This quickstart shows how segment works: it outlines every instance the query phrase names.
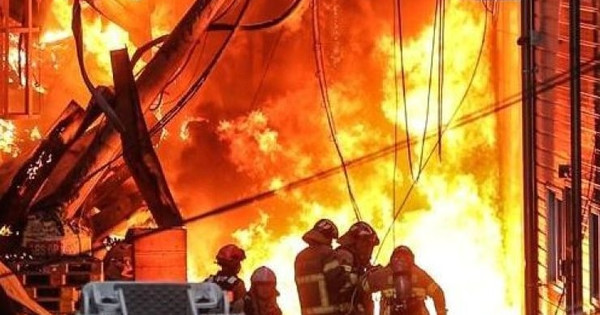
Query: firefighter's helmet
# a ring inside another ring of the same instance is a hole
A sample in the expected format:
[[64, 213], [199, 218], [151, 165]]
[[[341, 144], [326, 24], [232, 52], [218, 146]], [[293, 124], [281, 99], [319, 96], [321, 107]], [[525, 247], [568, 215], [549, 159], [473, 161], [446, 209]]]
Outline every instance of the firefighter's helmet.
[[264, 266], [261, 266], [254, 271], [251, 277], [251, 283], [255, 284], [260, 283], [269, 283], [276, 284], [277, 281], [275, 273], [269, 268]]
[[217, 254], [216, 259], [218, 264], [222, 266], [230, 266], [238, 264], [246, 258], [244, 250], [233, 244], [228, 244], [220, 249]]
[[265, 266], [261, 266], [254, 271], [251, 277], [251, 291], [255, 293], [259, 299], [264, 299], [266, 300], [274, 298], [279, 295], [279, 293], [276, 288], [277, 282], [276, 275], [272, 270]]
[[367, 240], [371, 242], [373, 246], [379, 245], [380, 241], [374, 229], [367, 223], [363, 221], [360, 221], [353, 224], [347, 232], [338, 239], [338, 243], [342, 245], [347, 245], [352, 244], [359, 240]]
[[407, 261], [412, 264], [414, 264], [415, 257], [413, 252], [412, 251], [409, 247], [405, 245], [401, 245], [401, 246], [396, 247], [393, 252], [391, 257], [391, 261], [395, 260], [396, 259], [403, 259]]
[[335, 224], [331, 220], [327, 219], [321, 219], [316, 222], [312, 229], [305, 233], [302, 239], [309, 243], [312, 241], [325, 244], [331, 244], [332, 240], [339, 238], [338, 237], [338, 230]]

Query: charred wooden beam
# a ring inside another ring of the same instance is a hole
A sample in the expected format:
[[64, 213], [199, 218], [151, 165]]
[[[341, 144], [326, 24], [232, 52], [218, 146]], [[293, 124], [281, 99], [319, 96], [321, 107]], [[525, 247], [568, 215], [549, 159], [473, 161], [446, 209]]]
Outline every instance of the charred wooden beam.
[[61, 210], [66, 218], [71, 218], [76, 211], [93, 188], [103, 173], [98, 171], [104, 165], [113, 158], [118, 149], [118, 133], [116, 133], [112, 125], [105, 120], [100, 127], [96, 130], [92, 141], [86, 150], [79, 159], [75, 166], [70, 170], [56, 191], [38, 202], [34, 207], [37, 210], [57, 209]]
[[41, 141], [31, 155], [14, 176], [8, 189], [0, 199], [0, 226], [4, 225], [13, 226], [22, 224], [27, 215], [27, 211], [31, 202], [38, 192], [50, 173], [54, 168], [68, 147], [77, 136], [78, 130], [85, 118], [85, 112], [78, 104], [72, 101], [63, 112], [53, 127], [43, 141]]
[[[84, 186], [89, 182], [89, 178], [96, 178], [90, 174], [95, 171], [94, 167], [98, 167], [107, 162], [110, 157], [99, 160], [97, 156], [103, 153], [114, 154], [114, 149], [110, 149], [104, 148], [106, 142], [112, 143], [106, 138], [114, 137], [118, 138], [113, 134], [111, 126], [104, 122], [92, 130], [88, 130], [91, 124], [98, 119], [101, 111], [96, 101], [92, 99], [82, 123], [79, 128], [75, 139], [79, 139], [86, 131], [93, 133], [93, 139], [80, 157], [77, 162], [68, 172], [54, 191], [36, 203], [32, 208], [34, 210], [42, 210], [50, 208], [59, 208], [64, 210], [74, 202], [83, 200], [82, 195], [87, 196], [93, 185]], [[99, 87], [99, 91], [108, 102], [113, 102], [113, 93], [107, 88], [103, 87]]]
[[[24, 307], [34, 314], [39, 315], [51, 315], [48, 311], [41, 306], [29, 296], [22, 283], [13, 272], [13, 271], [0, 261], [0, 286], [8, 297]], [[1, 314], [8, 314], [6, 309], [7, 305], [3, 303], [0, 310], [2, 310]]]
[[[55, 192], [63, 183], [70, 171], [78, 162], [92, 142], [100, 126], [94, 127], [83, 135], [75, 142], [69, 148], [50, 175], [41, 191], [31, 204], [37, 204], [40, 200], [44, 199]], [[33, 207], [37, 208], [39, 207], [35, 206]]]
[[183, 63], [195, 44], [205, 32], [212, 21], [226, 0], [197, 0], [191, 7], [174, 29], [171, 34], [148, 64], [147, 64], [136, 83], [138, 88], [140, 99], [140, 103], [143, 108], [148, 108], [164, 88], [168, 82], [178, 70]]
[[[136, 83], [138, 88], [141, 107], [148, 108], [175, 73], [206, 29], [221, 7], [226, 0], [197, 0], [192, 6], [153, 58], [146, 66]], [[36, 204], [36, 208], [51, 207], [59, 206], [64, 209], [66, 217], [71, 217], [79, 208], [106, 170], [101, 168], [117, 154], [119, 146], [119, 137], [116, 130], [109, 126], [105, 126], [102, 131], [92, 143], [86, 153], [69, 173], [59, 189], [53, 194]], [[146, 119], [151, 119], [150, 113]]]
[[102, 211], [91, 218], [91, 225], [94, 236], [94, 241], [98, 241], [106, 237], [117, 229], [140, 209], [145, 205], [142, 197], [135, 186], [135, 183], [131, 180], [118, 187], [121, 191], [118, 195], [112, 196], [110, 204], [103, 205]]
[[126, 132], [120, 135], [123, 146], [123, 156], [140, 192], [144, 198], [156, 222], [159, 227], [181, 226], [183, 220], [171, 193], [158, 158], [156, 154], [146, 125], [141, 107], [133, 73], [133, 68], [126, 49], [111, 52], [111, 56], [117, 113], [125, 126]]
[[83, 206], [77, 211], [83, 211], [84, 216], [90, 208], [94, 207], [100, 209], [104, 209], [106, 206], [107, 200], [110, 200], [110, 195], [118, 194], [121, 189], [121, 186], [129, 179], [131, 179], [131, 174], [124, 161], [120, 160], [110, 167], [110, 168], [105, 175], [99, 182], [92, 192], [84, 202]]

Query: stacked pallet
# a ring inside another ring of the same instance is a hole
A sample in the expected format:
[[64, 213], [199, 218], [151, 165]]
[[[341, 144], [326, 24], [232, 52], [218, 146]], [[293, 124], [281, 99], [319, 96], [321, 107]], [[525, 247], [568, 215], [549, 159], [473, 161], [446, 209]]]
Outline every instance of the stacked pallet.
[[49, 264], [47, 262], [37, 261], [17, 262], [12, 264], [12, 269], [21, 280], [29, 295], [43, 307], [55, 314], [72, 314], [77, 310], [81, 289], [88, 282], [103, 281], [103, 267], [101, 261], [90, 258], [72, 258], [67, 260], [55, 261]]

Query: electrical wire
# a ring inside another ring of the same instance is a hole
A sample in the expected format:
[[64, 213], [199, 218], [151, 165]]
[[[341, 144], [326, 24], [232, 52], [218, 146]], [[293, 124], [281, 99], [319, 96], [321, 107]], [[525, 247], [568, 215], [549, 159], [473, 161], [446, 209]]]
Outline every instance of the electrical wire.
[[423, 168], [423, 164], [425, 149], [425, 139], [427, 132], [430, 113], [430, 105], [432, 88], [433, 74], [433, 69], [435, 52], [436, 34], [438, 26], [439, 0], [436, 0], [434, 19], [432, 34], [431, 50], [429, 72], [428, 89], [426, 106], [425, 121], [423, 131], [423, 139], [421, 144], [421, 148], [419, 158], [419, 169], [416, 176], [415, 180], [418, 181], [420, 177]]
[[[173, 108], [172, 108], [151, 128], [150, 133], [151, 135], [155, 135], [171, 121], [187, 104], [193, 98], [203, 85], [209, 75], [216, 66], [223, 54], [227, 46], [238, 29], [237, 27], [230, 32], [213, 58], [203, 72]], [[242, 18], [247, 10], [250, 0], [246, 0], [234, 24], [239, 26]]]
[[[201, 60], [203, 59], [205, 51], [209, 33], [206, 33], [202, 42], [202, 45], [199, 53], [198, 60], [199, 60], [193, 72], [191, 72], [195, 75], [192, 75], [187, 85], [185, 86], [190, 86], [194, 84], [194, 78], [197, 77], [195, 74], [199, 73], [202, 65]], [[163, 104], [165, 105], [169, 105], [177, 102], [186, 92], [186, 90], [182, 90], [179, 94], [173, 97], [170, 98], [172, 99], [167, 101]]]
[[[444, 131], [465, 126], [495, 114], [501, 111], [509, 108], [522, 102], [523, 98], [529, 95], [543, 93], [551, 90], [569, 81], [570, 77], [570, 71], [565, 71], [541, 82], [535, 90], [524, 90], [517, 94], [509, 96], [501, 101], [495, 102], [484, 108], [462, 116], [456, 123], [452, 124], [454, 118], [457, 111], [454, 112]], [[239, 210], [242, 206], [247, 206], [266, 199], [277, 196], [280, 192], [293, 190], [327, 178], [336, 174], [341, 171], [342, 166], [336, 166], [289, 183], [278, 188], [263, 192], [226, 204], [203, 213], [186, 219], [182, 224], [189, 224], [207, 218], [223, 214], [227, 212]], [[349, 161], [347, 165], [350, 167], [361, 165], [385, 157], [399, 146], [395, 144]], [[582, 75], [592, 70], [596, 70], [600, 68], [600, 54], [592, 59], [586, 62], [581, 65], [581, 73]], [[160, 233], [165, 228], [160, 228], [138, 237], [140, 238]], [[87, 253], [93, 253], [104, 248], [103, 245], [92, 249]], [[50, 259], [43, 263], [46, 265], [59, 261], [55, 259]], [[13, 273], [8, 273], [0, 274], [0, 279], [12, 275]]]
[[[404, 57], [403, 36], [401, 9], [401, 0], [397, 0], [398, 20], [398, 29], [400, 60], [401, 71], [402, 85], [402, 93], [404, 113], [405, 133], [405, 137], [408, 144], [407, 153], [409, 165], [410, 172], [412, 180], [416, 179], [415, 178], [413, 167], [412, 152], [411, 146], [410, 135], [408, 128], [409, 124], [408, 123], [408, 109], [406, 82]], [[395, 47], [394, 50], [395, 53]]]
[[[475, 78], [482, 58], [485, 45], [485, 41], [487, 32], [488, 17], [488, 13], [486, 10], [484, 17], [484, 23], [482, 33], [482, 38], [479, 51], [471, 77], [460, 101], [451, 116], [447, 125], [442, 131], [441, 137], [443, 136], [461, 108], [464, 104], [467, 96], [471, 88]], [[391, 227], [393, 227], [398, 216], [406, 204], [414, 188], [418, 182], [422, 173], [422, 172], [427, 165], [440, 142], [436, 141], [435, 145], [422, 166], [420, 165], [416, 179], [411, 184], [403, 199], [403, 201], [395, 212], [393, 220], [390, 226], [386, 231], [382, 240], [381, 241], [381, 245], [384, 243], [389, 235]], [[376, 256], [376, 261], [379, 256], [383, 247], [383, 246], [379, 246]], [[424, 147], [426, 138], [423, 138], [422, 145]]]
[[318, 0], [313, 0], [312, 5], [313, 3], [313, 41], [317, 74], [322, 102], [326, 112], [327, 120], [331, 137], [339, 159], [343, 169], [343, 173], [345, 180], [348, 193], [355, 216], [358, 221], [363, 220], [352, 189], [350, 177], [346, 167], [346, 163], [337, 138], [336, 131], [335, 122], [331, 108], [324, 63], [322, 46], [320, 38], [319, 11]]
[[161, 44], [167, 40], [169, 36], [169, 34], [165, 34], [150, 41], [144, 44], [137, 49], [134, 53], [131, 58], [131, 63], [133, 68], [136, 64], [142, 57], [145, 53], [154, 47], [160, 44]]
[[270, 50], [268, 55], [266, 64], [260, 80], [256, 90], [251, 101], [250, 108], [255, 109], [256, 104], [258, 100], [258, 97], [261, 91], [265, 81], [266, 77], [269, 72], [271, 64], [274, 58], [275, 52], [279, 46], [282, 37], [284, 32], [284, 28], [280, 28], [273, 44]]
[[[279, 25], [296, 11], [300, 4], [302, 0], [294, 0], [288, 8], [277, 17], [270, 20], [255, 23], [245, 24], [240, 25], [236, 27], [243, 31], [255, 31], [268, 29]], [[234, 25], [228, 24], [218, 23], [214, 23], [209, 26], [208, 31], [231, 31], [234, 27]]]
[[231, 0], [229, 4], [218, 14], [216, 16], [213, 20], [216, 22], [223, 18], [223, 17], [229, 13], [229, 11], [233, 6], [236, 1], [237, 0]]
[[[398, 132], [398, 102], [399, 104], [398, 95], [397, 61], [396, 50], [396, 45], [398, 29], [397, 24], [401, 23], [400, 15], [398, 12], [399, 1], [395, 0], [392, 0], [393, 4], [393, 47], [394, 69], [395, 104], [394, 117], [394, 126], [393, 130], [394, 144], [397, 144]], [[391, 214], [393, 219], [395, 208], [396, 210], [396, 187], [397, 165], [398, 154], [397, 150], [394, 150], [393, 161], [392, 186], [392, 203]], [[393, 245], [395, 249], [396, 243], [395, 224], [392, 229], [392, 233]], [[408, 129], [407, 124], [404, 129]], [[410, 167], [412, 171], [412, 164]]]
[[446, 13], [445, 0], [440, 0], [440, 27], [438, 45], [438, 117], [438, 141], [441, 145], [438, 145], [438, 157], [441, 162], [442, 156], [442, 133], [441, 135], [443, 118], [444, 88], [444, 76], [445, 60], [444, 56], [445, 30], [445, 17]]
[[83, 31], [81, 17], [81, 0], [76, 0], [73, 2], [72, 13], [72, 21], [71, 26], [75, 43], [77, 58], [81, 75], [88, 90], [96, 101], [98, 106], [106, 116], [111, 125], [120, 133], [125, 133], [125, 128], [121, 120], [105, 98], [101, 94], [92, 82], [86, 70], [83, 53]]
[[[236, 31], [234, 30], [225, 38], [220, 48], [214, 56], [201, 75], [196, 80], [192, 86], [186, 92], [173, 108], [172, 108], [166, 113], [163, 116], [149, 131], [150, 136], [154, 136], [164, 128], [187, 104], [196, 94], [205, 82], [208, 76], [213, 70], [223, 54], [226, 48]], [[81, 185], [92, 179], [95, 175], [107, 168], [122, 157], [122, 151], [102, 166], [92, 172], [81, 181]], [[250, 0], [246, 0], [243, 6], [235, 23], [239, 24], [248, 7]]]

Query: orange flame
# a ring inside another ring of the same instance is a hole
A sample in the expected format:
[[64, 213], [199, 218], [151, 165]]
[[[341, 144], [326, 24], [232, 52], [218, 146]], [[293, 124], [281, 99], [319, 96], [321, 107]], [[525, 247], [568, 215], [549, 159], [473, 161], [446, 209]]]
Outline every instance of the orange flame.
[[19, 153], [19, 149], [16, 145], [16, 128], [13, 122], [0, 119], [0, 153], [10, 154], [12, 157], [16, 157]]
[[[375, 263], [387, 264], [394, 244], [407, 244], [416, 251], [417, 262], [437, 280], [445, 291], [449, 310], [456, 314], [519, 314], [521, 305], [514, 305], [512, 298], [522, 290], [509, 282], [508, 268], [503, 264], [514, 254], [505, 249], [505, 229], [521, 228], [519, 222], [503, 222], [500, 218], [498, 145], [496, 141], [496, 118], [491, 116], [458, 129], [451, 129], [443, 135], [443, 160], [434, 159], [423, 172], [415, 192], [395, 224], [395, 241], [390, 236]], [[385, 67], [385, 76], [381, 82], [384, 98], [379, 109], [386, 119], [382, 122], [361, 115], [372, 101], [356, 93], [355, 82], [335, 82], [330, 85], [331, 104], [338, 117], [337, 124], [339, 142], [347, 158], [357, 157], [390, 144], [390, 136], [380, 130], [390, 130], [398, 117], [399, 127], [408, 129], [413, 139], [420, 139], [413, 152], [413, 159], [418, 165], [422, 145], [425, 156], [434, 148], [436, 138], [421, 142], [426, 116], [430, 115], [428, 133], [436, 131], [438, 101], [434, 87], [431, 93], [431, 109], [429, 114], [425, 112], [429, 82], [429, 60], [433, 27], [428, 27], [404, 43], [407, 95], [408, 125], [404, 125], [402, 103], [395, 114], [396, 92], [402, 101], [401, 91], [396, 91], [393, 76], [401, 78], [400, 73], [394, 73], [394, 45], [390, 34], [382, 34], [377, 43], [377, 53]], [[308, 89], [295, 94], [291, 93], [262, 111], [253, 112], [246, 118], [223, 122], [219, 130], [221, 139], [229, 144], [229, 157], [239, 170], [273, 187], [311, 170], [340, 162], [334, 154], [317, 150], [332, 143], [320, 140], [321, 134], [310, 135], [312, 147], [299, 145], [305, 135], [280, 120], [291, 119], [275, 107], [302, 103], [308, 93], [318, 92]], [[292, 209], [286, 210], [290, 217], [289, 226], [283, 229], [270, 223], [270, 216], [264, 212], [257, 221], [233, 234], [234, 239], [249, 252], [244, 263], [244, 276], [247, 280], [253, 270], [263, 264], [273, 268], [278, 275], [279, 301], [284, 314], [300, 314], [293, 274], [293, 262], [296, 253], [305, 246], [300, 238], [301, 234], [320, 218], [327, 217], [335, 221], [342, 232], [355, 221], [346, 197], [342, 176], [319, 185], [330, 193], [307, 189], [279, 195]], [[481, 46], [486, 14], [479, 4], [455, 0], [449, 2], [446, 23], [446, 40], [443, 112], [443, 124], [447, 124], [459, 105], [472, 74]], [[390, 159], [382, 159], [351, 172], [351, 177], [364, 220], [370, 222], [382, 237], [390, 226], [392, 211], [391, 181], [394, 164]], [[485, 49], [473, 84], [458, 116], [486, 108], [495, 101], [489, 52]], [[404, 174], [398, 174], [398, 199], [402, 198], [412, 180], [406, 168]], [[438, 78], [434, 75], [431, 86], [436, 87]], [[434, 55], [434, 66], [439, 57]], [[304, 119], [309, 124], [312, 117]]]
[[[102, 18], [100, 14], [92, 10], [94, 9], [86, 5], [82, 7], [82, 22], [84, 37], [84, 48], [86, 56], [92, 56], [96, 66], [99, 71], [93, 71], [94, 74], [101, 83], [111, 83], [111, 71], [110, 52], [111, 50], [123, 48], [127, 47], [131, 55], [135, 49], [135, 45], [130, 41], [129, 34], [119, 26]], [[48, 47], [57, 42], [71, 38], [72, 34], [71, 29], [72, 8], [69, 0], [54, 0], [51, 9], [53, 20], [48, 22], [40, 38], [40, 42]]]

